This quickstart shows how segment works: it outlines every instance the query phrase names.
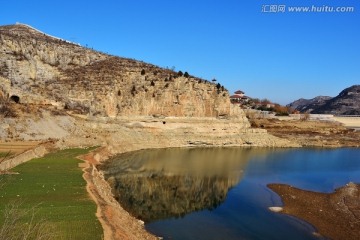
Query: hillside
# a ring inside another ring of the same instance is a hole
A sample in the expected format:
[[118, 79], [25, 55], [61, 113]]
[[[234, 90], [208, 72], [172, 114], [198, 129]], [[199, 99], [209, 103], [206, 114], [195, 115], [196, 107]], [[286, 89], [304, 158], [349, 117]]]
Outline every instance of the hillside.
[[339, 95], [333, 98], [328, 101], [323, 105], [314, 110], [313, 113], [322, 113], [338, 115], [360, 115], [360, 85], [354, 85], [341, 91]]
[[297, 110], [301, 112], [311, 112], [315, 109], [316, 109], [326, 103], [326, 101], [330, 100], [333, 97], [325, 96], [320, 96], [310, 99], [306, 99], [302, 98], [295, 101], [287, 105], [287, 107], [289, 107], [295, 110]]
[[341, 91], [339, 95], [333, 98], [325, 96], [319, 96], [312, 99], [300, 99], [293, 102], [287, 105], [292, 108], [301, 112], [308, 112], [316, 114], [323, 114], [346, 115], [360, 115], [360, 85], [355, 85]]
[[29, 26], [21, 24], [0, 27], [0, 92], [14, 101], [26, 104], [39, 104], [52, 106], [56, 108], [90, 116], [117, 116], [140, 115], [211, 117], [226, 116], [230, 114], [229, 94], [220, 84], [216, 84], [185, 74], [162, 68], [136, 60], [107, 55], [55, 37], [50, 36]]

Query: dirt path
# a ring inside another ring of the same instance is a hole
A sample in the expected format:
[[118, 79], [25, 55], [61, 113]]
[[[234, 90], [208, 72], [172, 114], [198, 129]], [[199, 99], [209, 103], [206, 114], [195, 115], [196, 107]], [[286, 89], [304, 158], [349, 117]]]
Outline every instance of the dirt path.
[[145, 230], [143, 222], [133, 217], [121, 207], [119, 203], [114, 198], [109, 185], [105, 180], [101, 172], [97, 171], [96, 165], [99, 164], [95, 156], [100, 153], [104, 155], [108, 154], [104, 148], [100, 148], [93, 152], [79, 157], [79, 158], [83, 160], [88, 164], [82, 165], [84, 173], [83, 176], [87, 183], [87, 190], [92, 198], [97, 203], [97, 212], [96, 214], [104, 230], [104, 240], [132, 240], [147, 239], [151, 240], [160, 239]]
[[295, 188], [287, 185], [279, 184], [271, 184], [267, 186], [280, 195], [284, 203], [284, 208], [282, 213], [289, 214], [301, 218], [315, 226], [318, 230], [320, 234], [335, 240], [356, 240], [360, 239], [360, 185], [350, 183], [341, 188], [336, 189], [334, 193], [328, 194], [307, 191]]

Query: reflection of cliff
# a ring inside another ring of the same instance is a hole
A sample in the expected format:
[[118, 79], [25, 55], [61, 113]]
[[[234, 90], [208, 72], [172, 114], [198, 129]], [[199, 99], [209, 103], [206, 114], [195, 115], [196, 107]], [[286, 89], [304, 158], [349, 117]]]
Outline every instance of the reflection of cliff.
[[116, 198], [126, 210], [132, 213], [135, 217], [143, 219], [145, 221], [151, 221], [159, 219], [182, 216], [188, 213], [206, 208], [210, 209], [214, 208], [224, 201], [230, 187], [234, 186], [239, 181], [224, 178], [210, 177], [199, 178], [191, 176], [167, 176], [155, 174], [150, 177], [130, 176], [126, 176], [116, 179], [112, 176], [108, 181], [112, 183], [113, 192]]
[[123, 154], [118, 157], [107, 162], [101, 166], [107, 180], [113, 188], [113, 192], [116, 198], [126, 210], [130, 212], [136, 217], [148, 221], [165, 218], [182, 216], [187, 213], [203, 209], [211, 209], [217, 206], [224, 201], [230, 188], [236, 185], [240, 180], [248, 161], [253, 156], [258, 155], [264, 151], [259, 149], [217, 148], [204, 148], [202, 149], [160, 149], [141, 151]]

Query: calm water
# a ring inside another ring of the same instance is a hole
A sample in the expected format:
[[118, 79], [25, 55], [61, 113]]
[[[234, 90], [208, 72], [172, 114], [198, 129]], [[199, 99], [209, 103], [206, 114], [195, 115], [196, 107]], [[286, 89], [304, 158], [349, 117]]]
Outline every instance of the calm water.
[[276, 150], [229, 148], [223, 149], [215, 148], [213, 149], [167, 149], [139, 151], [120, 155], [104, 164], [101, 168], [106, 172], [105, 176], [112, 186], [116, 197], [126, 209], [135, 216], [144, 220], [146, 229], [151, 232], [166, 239], [270, 239], [320, 239], [312, 235], [313, 227], [302, 221], [292, 217], [270, 212], [267, 207], [281, 205], [281, 199], [265, 186], [269, 183], [285, 183], [299, 188], [322, 192], [331, 192], [335, 189], [351, 181], [360, 184], [360, 149], [337, 149], [333, 150], [305, 149], [282, 149]]

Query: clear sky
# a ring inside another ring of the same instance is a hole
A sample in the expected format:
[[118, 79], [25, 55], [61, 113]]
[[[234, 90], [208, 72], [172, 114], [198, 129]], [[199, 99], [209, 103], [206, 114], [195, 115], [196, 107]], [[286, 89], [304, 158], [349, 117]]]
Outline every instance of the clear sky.
[[[17, 22], [25, 23], [49, 34], [79, 43], [110, 54], [142, 60], [163, 67], [172, 67], [209, 80], [215, 78], [231, 92], [240, 89], [251, 97], [266, 98], [279, 103], [286, 104], [301, 97], [310, 98], [320, 95], [336, 96], [343, 89], [355, 84], [360, 84], [360, 0], [191, 0], [104, 0], [100, 1], [90, 0], [62, 0], [58, 1], [42, 0], [1, 0], [0, 9], [0, 25], [13, 24]], [[324, 12], [290, 12], [289, 8], [298, 6], [310, 7], [315, 6], [324, 8], [315, 10]], [[353, 7], [353, 12], [329, 12], [326, 7]]]

